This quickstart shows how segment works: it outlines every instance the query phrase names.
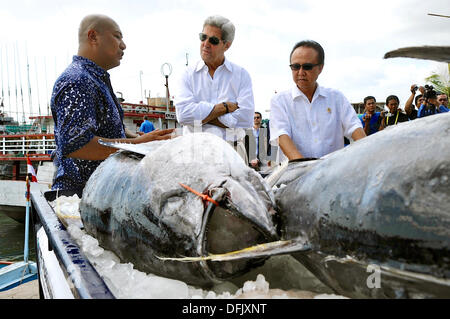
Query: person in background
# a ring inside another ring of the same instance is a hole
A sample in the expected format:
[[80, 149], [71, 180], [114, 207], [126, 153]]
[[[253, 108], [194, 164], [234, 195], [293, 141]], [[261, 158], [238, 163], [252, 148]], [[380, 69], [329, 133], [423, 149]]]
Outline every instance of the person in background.
[[143, 133], [147, 133], [151, 132], [155, 130], [154, 125], [148, 120], [148, 116], [146, 114], [144, 117], [144, 121], [141, 125], [139, 131]]
[[447, 94], [443, 93], [440, 93], [439, 95], [438, 93], [437, 100], [440, 106], [442, 105], [448, 109], [448, 98]]
[[318, 85], [317, 80], [324, 67], [324, 51], [321, 45], [315, 41], [307, 40], [296, 43], [290, 54], [290, 69], [295, 86], [288, 90], [276, 94], [271, 101], [270, 121], [271, 143], [279, 145], [284, 155], [290, 160], [305, 158], [318, 158], [344, 147], [344, 137], [351, 138], [356, 141], [366, 136], [361, 123], [353, 107], [341, 92], [334, 89], [326, 88]]
[[252, 129], [253, 135], [255, 139], [256, 150], [255, 153], [255, 158], [250, 161], [250, 166], [255, 169], [259, 169], [261, 162], [259, 158], [259, 149], [260, 131], [262, 118], [262, 114], [259, 112], [255, 112], [254, 115], [254, 124]]
[[449, 109], [445, 106], [439, 103], [438, 98], [436, 91], [435, 92], [432, 86], [430, 86], [426, 85], [424, 90], [423, 97], [424, 95], [424, 100], [418, 111], [418, 118], [419, 118], [440, 113], [444, 113], [449, 112]]
[[88, 15], [81, 22], [78, 35], [79, 41], [78, 54], [74, 56], [72, 62], [55, 82], [51, 99], [51, 110], [55, 125], [55, 133], [56, 149], [52, 155], [56, 169], [52, 189], [71, 190], [81, 193], [88, 179], [101, 162], [117, 150], [98, 143], [99, 139], [109, 142], [140, 143], [171, 138], [172, 129], [157, 131], [139, 136], [125, 128], [123, 121], [123, 110], [115, 95], [110, 82], [110, 76], [107, 71], [119, 65], [126, 49], [121, 30], [115, 21], [105, 15]]
[[399, 123], [409, 121], [408, 116], [404, 113], [402, 111], [399, 107], [400, 102], [398, 97], [394, 95], [389, 95], [386, 99], [386, 105], [390, 112], [385, 111], [381, 112], [379, 119], [380, 123], [379, 131], [380, 131], [386, 128], [387, 126], [396, 125]]
[[181, 79], [180, 88], [175, 99], [177, 121], [183, 126], [183, 134], [193, 133], [195, 126], [201, 126], [202, 131], [214, 134], [227, 141], [239, 154], [247, 165], [248, 161], [245, 146], [245, 129], [252, 127], [252, 116], [255, 110], [251, 78], [249, 74], [245, 69], [230, 61], [225, 57], [225, 53], [232, 45], [235, 34], [235, 27], [230, 20], [221, 16], [211, 16], [204, 21], [203, 30], [199, 35], [201, 60], [187, 68]]
[[[424, 95], [420, 94], [416, 96], [417, 91], [419, 88], [416, 84], [412, 84], [410, 90], [411, 94], [405, 104], [405, 112], [408, 116], [409, 119], [412, 120], [416, 119], [417, 117], [418, 110], [423, 101], [423, 96]], [[422, 91], [423, 87], [420, 87], [422, 88], [418, 91]], [[414, 100], [415, 105], [414, 107], [413, 102]]]
[[362, 122], [365, 134], [368, 136], [377, 132], [378, 132], [380, 124], [379, 120], [380, 114], [380, 112], [375, 112], [376, 106], [376, 101], [375, 97], [371, 96], [368, 96], [364, 98], [365, 113], [362, 115], [361, 122]]

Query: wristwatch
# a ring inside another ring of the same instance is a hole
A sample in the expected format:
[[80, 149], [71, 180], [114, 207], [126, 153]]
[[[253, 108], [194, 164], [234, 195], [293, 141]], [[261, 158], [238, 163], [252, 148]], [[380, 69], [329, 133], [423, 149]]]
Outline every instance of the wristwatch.
[[225, 102], [223, 102], [223, 104], [226, 110], [226, 113], [229, 113], [228, 104]]

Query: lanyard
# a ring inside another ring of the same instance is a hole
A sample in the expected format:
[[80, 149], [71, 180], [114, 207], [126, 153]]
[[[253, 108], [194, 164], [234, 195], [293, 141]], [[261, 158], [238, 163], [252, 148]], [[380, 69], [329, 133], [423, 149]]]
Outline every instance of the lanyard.
[[[399, 114], [399, 111], [397, 111], [397, 113], [394, 125], [398, 124], [397, 123], [398, 118]], [[391, 117], [387, 117], [386, 121], [387, 119], [386, 126], [388, 126], [389, 118]]]

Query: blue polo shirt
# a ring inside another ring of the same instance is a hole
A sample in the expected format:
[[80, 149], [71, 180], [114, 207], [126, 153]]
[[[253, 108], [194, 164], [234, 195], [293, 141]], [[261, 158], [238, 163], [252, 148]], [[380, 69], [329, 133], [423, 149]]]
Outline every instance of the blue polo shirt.
[[125, 132], [123, 122], [123, 111], [112, 89], [109, 74], [91, 60], [78, 56], [74, 56], [73, 61], [55, 82], [51, 99], [51, 108], [53, 119], [55, 123], [55, 139], [57, 148], [52, 155], [57, 169], [55, 178], [51, 189], [65, 189], [78, 190], [83, 189], [88, 179], [101, 162], [69, 158], [67, 155], [83, 147], [95, 136], [107, 138], [125, 138]]
[[146, 120], [141, 124], [140, 129], [140, 131], [146, 133], [152, 132], [155, 129], [153, 125], [150, 121]]
[[[380, 112], [375, 112], [372, 116], [369, 123], [369, 133], [368, 135], [378, 132], [379, 127], [380, 125], [379, 120], [378, 122], [380, 116]], [[363, 119], [366, 114], [365, 112], [361, 117], [360, 119], [364, 128], [365, 127], [365, 123], [363, 120]]]

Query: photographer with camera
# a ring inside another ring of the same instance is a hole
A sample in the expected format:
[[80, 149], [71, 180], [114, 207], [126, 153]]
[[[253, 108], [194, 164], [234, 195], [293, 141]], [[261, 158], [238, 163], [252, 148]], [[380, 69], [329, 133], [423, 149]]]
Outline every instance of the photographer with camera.
[[[422, 104], [424, 99], [422, 94], [416, 95], [418, 89], [422, 93], [424, 89], [421, 85], [420, 89], [416, 84], [412, 84], [410, 89], [411, 93], [410, 97], [408, 99], [405, 104], [405, 111], [411, 121], [417, 118], [418, 110]], [[413, 100], [415, 104], [414, 106], [413, 104]]]
[[381, 112], [379, 119], [380, 123], [379, 132], [388, 126], [395, 125], [401, 122], [405, 122], [409, 120], [408, 116], [398, 107], [400, 103], [399, 98], [395, 95], [391, 95], [386, 98], [386, 105], [390, 111], [385, 111]]
[[436, 114], [439, 113], [444, 113], [449, 111], [449, 109], [443, 105], [439, 105], [439, 103], [437, 98], [437, 94], [433, 87], [434, 86], [425, 85], [424, 91], [423, 93], [424, 101], [422, 105], [420, 107], [418, 113], [418, 118]]
[[362, 115], [361, 120], [363, 127], [364, 131], [366, 134], [368, 136], [374, 133], [378, 132], [380, 125], [379, 116], [380, 118], [380, 112], [375, 112], [376, 106], [376, 101], [375, 97], [371, 96], [368, 96], [364, 98], [365, 113]]

